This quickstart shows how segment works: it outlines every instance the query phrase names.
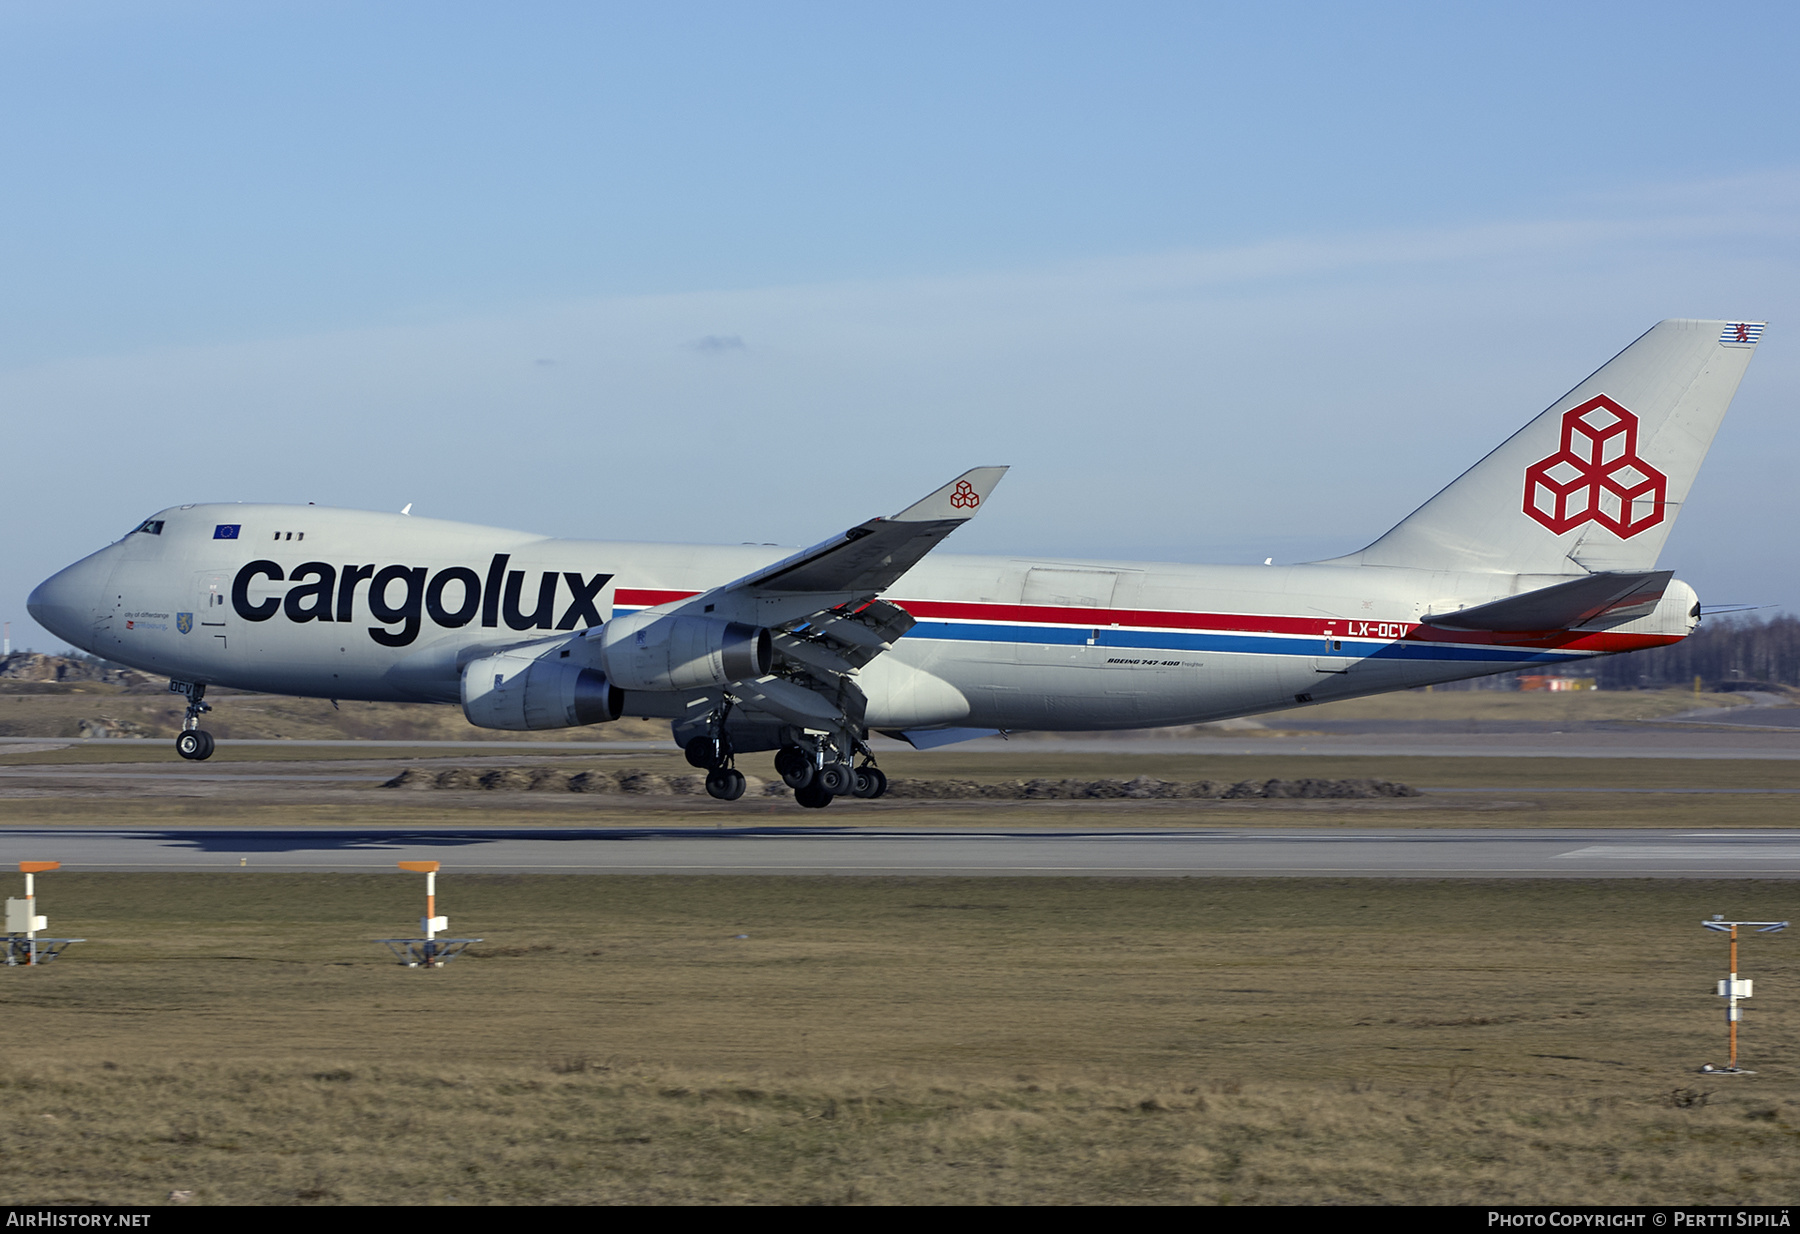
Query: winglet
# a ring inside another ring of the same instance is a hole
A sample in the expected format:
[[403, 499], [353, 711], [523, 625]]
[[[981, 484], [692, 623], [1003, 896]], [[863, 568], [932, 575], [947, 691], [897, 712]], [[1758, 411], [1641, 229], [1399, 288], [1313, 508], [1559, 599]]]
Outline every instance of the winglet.
[[894, 516], [892, 522], [924, 522], [946, 520], [966, 520], [974, 515], [1008, 469], [1005, 465], [972, 469]]

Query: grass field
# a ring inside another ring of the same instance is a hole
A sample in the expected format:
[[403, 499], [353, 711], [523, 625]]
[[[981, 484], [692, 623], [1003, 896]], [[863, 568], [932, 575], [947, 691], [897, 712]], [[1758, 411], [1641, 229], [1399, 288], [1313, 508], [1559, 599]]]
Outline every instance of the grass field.
[[406, 930], [420, 893], [412, 876], [94, 875], [59, 873], [39, 884], [54, 926], [91, 939], [48, 968], [0, 970], [9, 1042], [0, 1070], [7, 1110], [0, 1150], [33, 1168], [5, 1173], [4, 1202], [154, 1203], [185, 1189], [202, 1202], [995, 1202], [1786, 1203], [1800, 1162], [1800, 955], [1783, 935], [1747, 943], [1743, 969], [1758, 980], [1743, 1039], [1751, 1077], [1701, 1079], [1698, 1065], [1723, 1062], [1723, 1022], [1710, 984], [1724, 973], [1724, 941], [1698, 927], [1702, 916], [1791, 917], [1793, 883], [1227, 880], [453, 877], [440, 888], [454, 928], [489, 941], [442, 971], [403, 970], [369, 940]]
[[[207, 1204], [666, 1202], [867, 1203], [1786, 1203], [1800, 1167], [1800, 941], [1777, 935], [1747, 943], [1746, 1077], [1701, 1078], [1699, 1064], [1723, 1062], [1723, 943], [1702, 916], [1796, 917], [1794, 882], [551, 877], [446, 875], [440, 909], [483, 945], [440, 972], [400, 969], [372, 939], [411, 932], [420, 893], [414, 876], [104, 875], [63, 870], [38, 885], [55, 931], [90, 939], [42, 970], [0, 969], [8, 1048], [0, 1059], [0, 1149], [9, 1160], [0, 1203], [157, 1203], [180, 1190]], [[406, 766], [688, 769], [675, 752], [226, 746], [206, 765], [175, 762], [165, 742], [0, 753], [0, 822], [7, 826], [847, 825], [1795, 828], [1800, 762], [1775, 760], [1296, 755], [1274, 737], [1268, 754], [1073, 752], [1034, 745], [882, 755], [890, 775], [932, 778], [1393, 779], [1429, 790], [1409, 801], [875, 802], [805, 812], [790, 802], [518, 792], [413, 792], [373, 787]], [[1436, 723], [1526, 719], [1545, 724], [1645, 720], [1716, 700], [1685, 695], [1413, 693], [1267, 718], [1280, 728], [1332, 711]], [[225, 736], [475, 738], [454, 710], [224, 698], [211, 728]], [[68, 736], [82, 719], [139, 706], [148, 730], [164, 698], [47, 693], [0, 696], [0, 731]], [[659, 727], [576, 731], [576, 738], [667, 736]]]
[[[505, 742], [522, 741], [669, 740], [668, 723], [627, 719], [603, 726], [535, 732], [511, 732], [478, 728], [467, 721], [457, 706], [343, 701], [335, 708], [329, 700], [238, 694], [220, 690], [208, 694], [214, 708], [204, 726], [217, 737], [229, 739], [350, 739]], [[128, 693], [105, 683], [81, 683], [52, 687], [27, 682], [9, 689], [0, 682], [0, 736], [79, 737], [83, 720], [125, 724], [125, 735], [172, 739], [180, 731], [185, 701], [167, 693]]]
[[1697, 709], [1728, 709], [1745, 704], [1737, 694], [1678, 690], [1580, 691], [1409, 690], [1277, 712], [1267, 722], [1301, 728], [1308, 717], [1324, 720], [1372, 719], [1387, 720], [1419, 720], [1437, 723], [1460, 721], [1527, 721], [1543, 723], [1651, 720]]

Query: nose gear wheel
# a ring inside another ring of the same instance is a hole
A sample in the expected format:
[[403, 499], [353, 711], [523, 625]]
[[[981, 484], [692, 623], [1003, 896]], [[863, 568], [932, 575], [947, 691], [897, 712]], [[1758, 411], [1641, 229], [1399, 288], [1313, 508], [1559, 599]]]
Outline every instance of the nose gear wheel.
[[210, 733], [199, 729], [191, 729], [183, 732], [177, 737], [175, 742], [177, 753], [184, 759], [192, 761], [202, 761], [210, 757], [214, 751], [215, 745], [214, 739]]
[[211, 734], [198, 727], [199, 718], [213, 708], [204, 702], [205, 684], [170, 680], [170, 692], [183, 695], [188, 701], [183, 720], [182, 729], [174, 742], [179, 756], [188, 761], [203, 761], [211, 757], [215, 748], [215, 741]]

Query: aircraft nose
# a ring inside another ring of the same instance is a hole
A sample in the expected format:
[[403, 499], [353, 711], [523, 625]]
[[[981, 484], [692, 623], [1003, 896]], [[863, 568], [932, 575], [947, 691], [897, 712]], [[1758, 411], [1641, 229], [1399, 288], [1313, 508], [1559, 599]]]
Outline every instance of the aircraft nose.
[[32, 618], [50, 632], [79, 648], [90, 641], [104, 576], [94, 556], [68, 567], [40, 583], [28, 596], [27, 607]]

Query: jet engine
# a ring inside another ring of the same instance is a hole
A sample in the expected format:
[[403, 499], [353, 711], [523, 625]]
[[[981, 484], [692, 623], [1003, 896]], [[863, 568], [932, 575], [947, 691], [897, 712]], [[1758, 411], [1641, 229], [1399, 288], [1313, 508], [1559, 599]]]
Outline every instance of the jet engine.
[[619, 719], [623, 704], [623, 692], [609, 683], [603, 674], [545, 653], [522, 649], [497, 653], [469, 662], [461, 673], [461, 700], [466, 719], [480, 727], [518, 731], [575, 727]]
[[705, 616], [645, 612], [613, 618], [600, 631], [600, 658], [608, 680], [617, 687], [635, 691], [666, 691], [708, 688], [768, 675], [773, 661], [772, 637], [767, 629]]

